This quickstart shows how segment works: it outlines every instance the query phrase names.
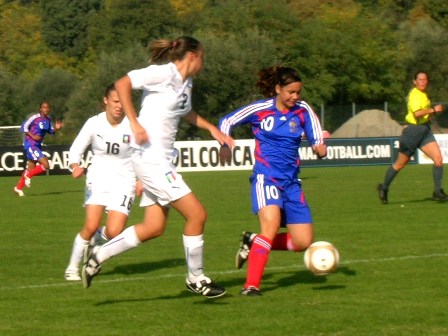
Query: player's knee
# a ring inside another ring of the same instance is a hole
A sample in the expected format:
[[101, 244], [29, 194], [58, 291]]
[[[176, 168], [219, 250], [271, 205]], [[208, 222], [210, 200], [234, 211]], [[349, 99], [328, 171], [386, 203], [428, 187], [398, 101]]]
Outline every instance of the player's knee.
[[309, 236], [305, 237], [299, 237], [301, 238], [294, 241], [293, 239], [294, 252], [301, 252], [307, 249], [313, 242], [313, 236]]
[[105, 233], [108, 239], [111, 239], [117, 236], [122, 232], [124, 227], [122, 226], [117, 226], [113, 227], [107, 227], [105, 231]]

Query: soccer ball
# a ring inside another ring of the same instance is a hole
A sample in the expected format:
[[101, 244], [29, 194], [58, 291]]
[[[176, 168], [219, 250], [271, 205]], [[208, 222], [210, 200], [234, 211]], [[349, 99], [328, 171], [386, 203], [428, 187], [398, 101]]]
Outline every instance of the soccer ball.
[[339, 260], [339, 252], [331, 243], [323, 241], [315, 242], [308, 247], [304, 254], [304, 261], [306, 268], [316, 275], [326, 275], [336, 270], [338, 266]]

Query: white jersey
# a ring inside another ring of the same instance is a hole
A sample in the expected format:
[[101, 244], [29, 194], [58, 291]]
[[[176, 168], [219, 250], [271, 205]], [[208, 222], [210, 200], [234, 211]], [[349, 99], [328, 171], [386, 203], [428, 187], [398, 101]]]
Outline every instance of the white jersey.
[[162, 65], [151, 65], [145, 68], [131, 71], [127, 74], [131, 78], [132, 88], [144, 91], [142, 97], [141, 108], [138, 119], [140, 123], [145, 129], [149, 137], [149, 143], [138, 145], [132, 142], [132, 146], [141, 149], [145, 152], [145, 156], [150, 162], [159, 163], [165, 161], [171, 162], [178, 154], [174, 147], [179, 122], [181, 117], [187, 114], [191, 109], [192, 78], [188, 77], [184, 82], [182, 77], [174, 63], [169, 63]]
[[135, 180], [135, 174], [133, 169], [131, 156], [133, 151], [130, 145], [131, 139], [131, 131], [128, 119], [124, 118], [122, 122], [114, 127], [108, 122], [105, 111], [88, 119], [77, 136], [70, 149], [69, 154], [69, 165], [73, 163], [79, 163], [89, 145], [91, 145], [93, 156], [90, 166], [88, 168], [88, 175], [97, 180], [101, 180], [108, 184], [114, 183], [120, 178]]

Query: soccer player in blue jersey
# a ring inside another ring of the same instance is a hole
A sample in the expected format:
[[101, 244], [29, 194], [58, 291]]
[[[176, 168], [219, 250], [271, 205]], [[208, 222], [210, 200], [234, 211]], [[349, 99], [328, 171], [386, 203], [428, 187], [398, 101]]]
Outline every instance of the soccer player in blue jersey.
[[[255, 138], [255, 164], [250, 178], [251, 186], [252, 210], [258, 217], [261, 230], [259, 234], [244, 231], [236, 258], [236, 267], [241, 268], [247, 259], [248, 265], [246, 282], [241, 292], [242, 295], [255, 296], [260, 295], [260, 282], [271, 250], [282, 250], [303, 251], [313, 242], [314, 236], [311, 212], [304, 195], [298, 175], [300, 170], [299, 148], [304, 134], [318, 158], [326, 157], [326, 148], [319, 120], [309, 105], [300, 98], [302, 87], [301, 78], [295, 69], [282, 66], [275, 66], [259, 71], [257, 87], [266, 98], [252, 103], [226, 115], [219, 121], [219, 127], [222, 132], [229, 135], [234, 127], [243, 124], [250, 124]], [[221, 149], [221, 157], [225, 160], [229, 159], [230, 149], [224, 146]], [[279, 232], [280, 227], [286, 227], [288, 232]]]
[[42, 144], [46, 134], [55, 134], [56, 131], [63, 127], [63, 123], [59, 121], [55, 122], [54, 127], [50, 115], [51, 108], [48, 102], [44, 101], [40, 105], [39, 113], [33, 115], [26, 120], [24, 122], [21, 126], [22, 133], [25, 133], [24, 149], [27, 156], [27, 168], [23, 173], [18, 183], [14, 188], [14, 192], [21, 196], [25, 196], [23, 189], [24, 186], [31, 187], [31, 177], [44, 173], [49, 167], [48, 158], [42, 153]]

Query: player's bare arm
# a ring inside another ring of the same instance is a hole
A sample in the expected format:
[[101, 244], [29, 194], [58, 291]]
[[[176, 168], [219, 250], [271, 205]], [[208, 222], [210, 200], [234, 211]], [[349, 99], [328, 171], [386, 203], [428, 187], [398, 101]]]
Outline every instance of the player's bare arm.
[[139, 124], [137, 117], [137, 113], [133, 105], [132, 100], [132, 84], [129, 76], [125, 75], [114, 83], [121, 102], [122, 107], [130, 123], [131, 128], [134, 134], [136, 144], [141, 144], [145, 143], [149, 141], [149, 136], [144, 128]]
[[220, 145], [226, 145], [233, 149], [234, 145], [234, 139], [228, 135], [222, 132], [214, 125], [193, 111], [191, 111], [184, 116], [184, 119], [193, 125], [199, 128], [204, 129], [209, 131], [212, 137], [220, 143]]

